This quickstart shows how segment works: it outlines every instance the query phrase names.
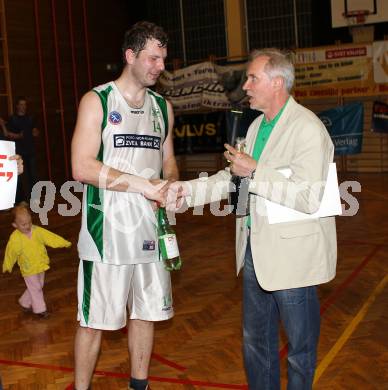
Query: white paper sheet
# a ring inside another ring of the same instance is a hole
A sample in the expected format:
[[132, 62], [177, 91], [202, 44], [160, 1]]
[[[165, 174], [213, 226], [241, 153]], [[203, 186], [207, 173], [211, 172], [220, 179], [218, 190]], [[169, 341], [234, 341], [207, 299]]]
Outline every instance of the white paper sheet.
[[[319, 210], [313, 214], [306, 214], [270, 201], [265, 199], [269, 224], [297, 221], [307, 219], [313, 219], [315, 218], [333, 216], [342, 214], [342, 209], [338, 184], [336, 165], [335, 163], [330, 163], [325, 189]], [[280, 171], [285, 177], [291, 177], [291, 169], [285, 169]]]
[[0, 141], [0, 210], [11, 208], [14, 206], [16, 193], [17, 182], [18, 178], [17, 171], [17, 164], [15, 160], [8, 160], [9, 157], [15, 154], [15, 143], [10, 141]]

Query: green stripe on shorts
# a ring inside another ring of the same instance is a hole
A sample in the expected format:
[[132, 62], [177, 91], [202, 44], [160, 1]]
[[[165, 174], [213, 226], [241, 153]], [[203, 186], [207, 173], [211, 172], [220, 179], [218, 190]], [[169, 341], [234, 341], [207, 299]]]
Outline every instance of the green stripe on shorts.
[[88, 323], [90, 307], [91, 287], [91, 283], [93, 267], [93, 262], [84, 260], [82, 261], [83, 265], [83, 276], [84, 278], [83, 295], [82, 310], [85, 320], [86, 323]]

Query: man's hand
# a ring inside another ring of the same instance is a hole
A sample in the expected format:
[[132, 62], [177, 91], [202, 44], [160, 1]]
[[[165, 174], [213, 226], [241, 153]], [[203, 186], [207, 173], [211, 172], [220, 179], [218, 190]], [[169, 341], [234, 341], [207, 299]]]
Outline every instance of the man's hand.
[[166, 209], [170, 211], [176, 211], [182, 207], [184, 201], [187, 196], [191, 195], [191, 191], [190, 186], [188, 182], [182, 181], [176, 181], [171, 183], [168, 188]]
[[225, 148], [228, 150], [224, 152], [225, 158], [230, 161], [230, 169], [233, 174], [238, 176], [245, 177], [251, 176], [257, 165], [257, 161], [252, 158], [252, 157], [245, 153], [239, 152], [238, 150], [227, 144], [224, 144]]
[[16, 160], [17, 164], [17, 171], [18, 175], [22, 174], [24, 169], [23, 165], [23, 161], [20, 155], [14, 155], [9, 157], [9, 160]]

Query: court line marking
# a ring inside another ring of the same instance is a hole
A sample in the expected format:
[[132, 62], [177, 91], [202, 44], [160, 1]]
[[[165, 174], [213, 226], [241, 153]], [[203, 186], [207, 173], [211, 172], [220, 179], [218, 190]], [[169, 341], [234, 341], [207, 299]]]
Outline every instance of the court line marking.
[[[162, 356], [156, 353], [152, 352], [151, 356], [151, 360], [152, 359], [156, 360], [165, 365], [183, 372], [183, 370], [184, 372], [187, 368], [180, 365], [170, 360], [165, 358]], [[123, 334], [127, 334], [128, 333], [128, 329], [126, 325], [125, 327], [121, 328], [120, 330]]]
[[[214, 388], [246, 390], [248, 386], [239, 384], [236, 385], [232, 384], [216, 383], [203, 381], [164, 377], [150, 376], [150, 381], [170, 383], [180, 384], [185, 385], [194, 385]], [[70, 367], [50, 365], [44, 364], [32, 363], [20, 361], [15, 361], [0, 359], [0, 364], [12, 366], [19, 366], [31, 368], [43, 369], [47, 369], [53, 371], [74, 372], [74, 369]], [[119, 378], [123, 378], [128, 379], [128, 373], [122, 373], [99, 370], [94, 371], [94, 375], [108, 377]], [[68, 389], [72, 389], [72, 383], [65, 388]]]
[[314, 383], [315, 384], [323, 374], [328, 367], [345, 344], [354, 332], [359, 324], [365, 317], [370, 307], [376, 299], [382, 292], [387, 284], [388, 280], [388, 273], [380, 282], [368, 298], [362, 307], [346, 328], [342, 334], [334, 345], [326, 355], [317, 368]]
[[180, 371], [184, 371], [188, 369], [187, 368], [176, 363], [172, 361], [167, 359], [160, 355], [153, 352], [151, 356], [151, 359], [154, 359], [165, 365], [170, 366], [168, 367], [174, 368]]
[[[321, 308], [321, 315], [334, 303], [339, 295], [373, 257], [381, 248], [384, 245], [377, 245], [372, 251], [348, 277], [325, 301]], [[184, 380], [171, 378], [153, 377], [151, 375], [150, 379], [161, 382], [185, 384], [197, 385], [201, 386], [230, 389], [247, 389], [247, 385], [233, 385], [200, 381]], [[0, 364], [23, 366], [33, 368], [48, 369], [69, 372], [73, 372], [74, 368], [50, 365], [22, 362], [12, 361], [0, 359]], [[128, 374], [110, 372], [97, 370], [93, 374], [100, 376], [127, 378]], [[283, 358], [287, 353], [287, 343], [280, 351], [280, 358]], [[187, 368], [170, 363], [170, 366], [176, 365], [174, 366], [179, 370], [184, 370]], [[154, 356], [158, 361], [160, 357], [158, 354], [158, 357]], [[164, 361], [166, 364], [167, 359], [162, 358]], [[217, 253], [212, 256], [216, 256], [220, 253]], [[67, 388], [71, 389], [71, 384]]]
[[362, 189], [362, 192], [367, 192], [373, 195], [377, 195], [376, 196], [386, 200], [388, 200], [388, 196], [386, 196], [377, 192], [366, 189]]

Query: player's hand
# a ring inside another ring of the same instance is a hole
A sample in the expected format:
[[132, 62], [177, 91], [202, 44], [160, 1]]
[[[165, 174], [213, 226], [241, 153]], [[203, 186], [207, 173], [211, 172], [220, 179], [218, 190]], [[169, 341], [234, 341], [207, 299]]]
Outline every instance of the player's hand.
[[167, 180], [155, 179], [149, 179], [143, 189], [142, 193], [147, 199], [155, 201], [159, 203], [163, 207], [164, 207], [166, 203], [167, 193], [168, 186], [169, 184]]

